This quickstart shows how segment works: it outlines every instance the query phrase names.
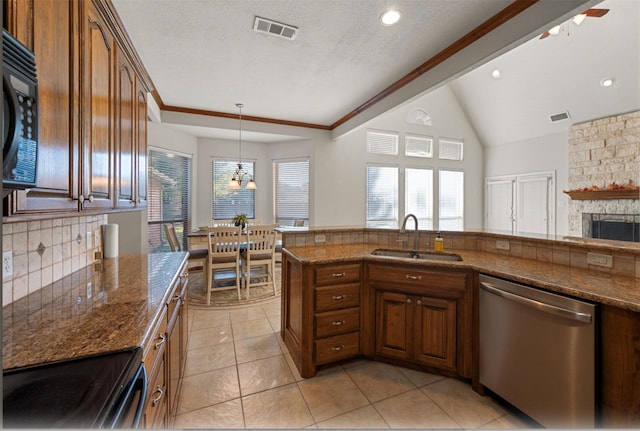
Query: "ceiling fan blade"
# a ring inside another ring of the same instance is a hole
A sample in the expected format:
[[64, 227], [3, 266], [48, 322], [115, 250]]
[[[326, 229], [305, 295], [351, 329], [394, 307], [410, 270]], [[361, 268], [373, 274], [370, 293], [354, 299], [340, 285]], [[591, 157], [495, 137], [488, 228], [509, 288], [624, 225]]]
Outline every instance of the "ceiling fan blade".
[[598, 18], [603, 16], [609, 12], [609, 9], [607, 9], [591, 8], [581, 13], [590, 17], [594, 17]]

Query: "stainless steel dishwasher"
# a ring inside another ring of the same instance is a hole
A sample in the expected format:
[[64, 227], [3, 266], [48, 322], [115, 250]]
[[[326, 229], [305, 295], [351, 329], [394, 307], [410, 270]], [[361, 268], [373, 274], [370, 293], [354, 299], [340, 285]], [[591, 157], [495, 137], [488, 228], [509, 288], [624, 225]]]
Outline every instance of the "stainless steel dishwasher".
[[480, 275], [479, 308], [479, 375], [480, 383], [507, 401], [540, 424], [549, 428], [593, 428], [595, 424], [595, 374], [596, 352], [595, 347], [596, 305], [485, 275]]

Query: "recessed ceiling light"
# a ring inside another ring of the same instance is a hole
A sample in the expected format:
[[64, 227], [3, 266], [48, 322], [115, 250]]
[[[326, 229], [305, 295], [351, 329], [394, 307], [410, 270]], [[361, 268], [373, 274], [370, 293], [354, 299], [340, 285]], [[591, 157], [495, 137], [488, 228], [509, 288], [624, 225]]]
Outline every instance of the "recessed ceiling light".
[[496, 79], [500, 79], [501, 77], [501, 73], [499, 69], [494, 69], [491, 73], [492, 78]]
[[400, 12], [394, 9], [392, 9], [385, 11], [380, 17], [380, 19], [383, 25], [388, 26], [392, 25], [398, 22], [401, 16]]
[[612, 86], [615, 82], [615, 79], [613, 78], [605, 78], [601, 80], [600, 85], [604, 87], [608, 87]]

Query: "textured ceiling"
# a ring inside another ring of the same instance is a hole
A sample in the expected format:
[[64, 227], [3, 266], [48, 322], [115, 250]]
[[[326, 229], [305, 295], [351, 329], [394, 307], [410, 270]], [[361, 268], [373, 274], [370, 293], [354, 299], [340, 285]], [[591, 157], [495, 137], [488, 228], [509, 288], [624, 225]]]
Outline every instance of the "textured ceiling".
[[[111, 0], [151, 77], [164, 105], [237, 114], [236, 102], [243, 102], [245, 115], [330, 126], [510, 4], [510, 0]], [[640, 28], [640, 0], [578, 0], [587, 7], [611, 8], [603, 18], [588, 18], [578, 27], [568, 23], [560, 35], [539, 40], [535, 32], [523, 40], [509, 39], [503, 42], [512, 47], [528, 41], [483, 65], [479, 62], [472, 71], [454, 80], [450, 84], [471, 121], [483, 145], [500, 145], [565, 131], [573, 123], [640, 109]], [[251, 29], [256, 15], [299, 27], [298, 35], [293, 41], [255, 32]], [[198, 125], [172, 125], [196, 136], [235, 139], [235, 127], [210, 126], [199, 120]], [[384, 27], [378, 21], [380, 14], [390, 4], [402, 11], [402, 19], [395, 27]], [[245, 139], [258, 142], [278, 142], [297, 137], [246, 130]], [[566, 110], [570, 112], [570, 121], [550, 124], [548, 116]], [[598, 83], [604, 76], [614, 76], [617, 84], [605, 90]], [[540, 0], [538, 9], [548, 12], [557, 0]], [[496, 67], [501, 68], [503, 79], [493, 81], [489, 72]], [[545, 24], [558, 19], [556, 14], [537, 24], [546, 29]], [[417, 91], [404, 99], [425, 92], [416, 84]], [[512, 26], [523, 26], [527, 17]], [[490, 35], [488, 39], [504, 38]]]
[[[146, 0], [112, 0], [165, 105], [237, 113], [235, 103], [244, 102], [246, 115], [325, 125], [332, 124], [510, 4], [512, 0], [349, 0]], [[252, 31], [255, 15], [299, 27], [297, 38], [292, 41]], [[396, 26], [386, 27], [380, 24], [379, 16], [391, 4], [402, 12], [401, 20]]]

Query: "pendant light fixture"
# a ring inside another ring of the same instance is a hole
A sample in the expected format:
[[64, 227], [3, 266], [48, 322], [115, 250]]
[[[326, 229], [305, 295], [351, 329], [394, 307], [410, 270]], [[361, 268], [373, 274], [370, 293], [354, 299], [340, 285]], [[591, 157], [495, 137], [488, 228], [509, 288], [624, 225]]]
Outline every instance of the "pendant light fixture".
[[[239, 161], [236, 169], [230, 181], [226, 187], [231, 190], [236, 190], [241, 189], [244, 177], [249, 175], [249, 173], [243, 169], [242, 160], [242, 108], [245, 106], [241, 103], [237, 103], [236, 105], [239, 109]], [[252, 177], [251, 177], [246, 185], [246, 189], [253, 190], [257, 189], [257, 186]]]

